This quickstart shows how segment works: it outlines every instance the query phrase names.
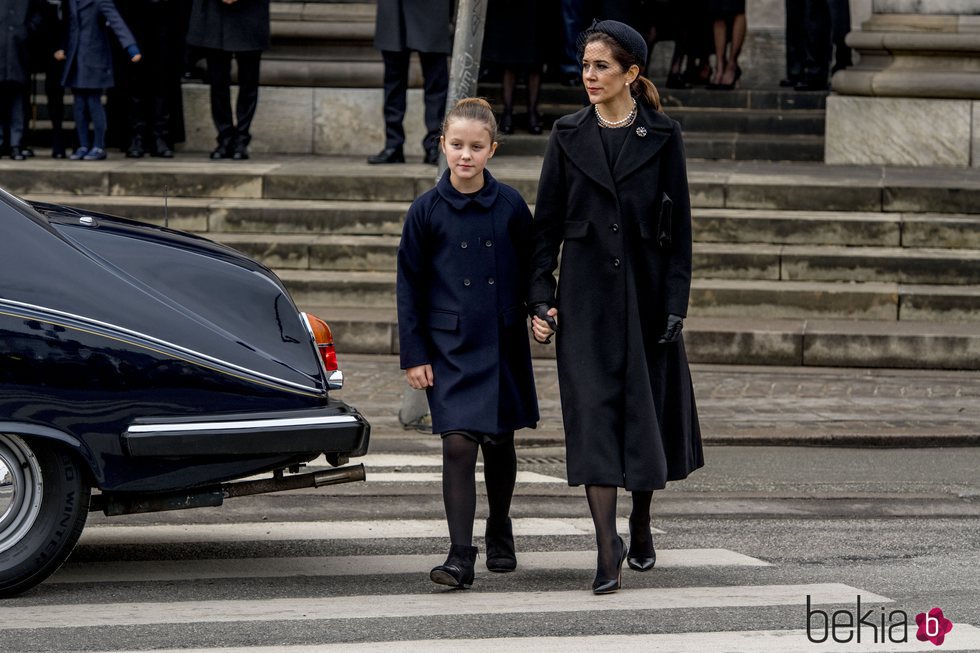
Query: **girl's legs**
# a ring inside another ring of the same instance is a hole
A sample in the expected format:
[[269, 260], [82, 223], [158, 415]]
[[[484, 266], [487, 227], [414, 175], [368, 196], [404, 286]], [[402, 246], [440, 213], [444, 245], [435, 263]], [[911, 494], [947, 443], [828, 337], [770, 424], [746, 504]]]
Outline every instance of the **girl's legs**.
[[94, 138], [93, 141], [93, 148], [105, 149], [105, 136], [107, 127], [106, 114], [101, 101], [101, 90], [96, 90], [91, 92], [87, 99], [89, 105], [88, 108], [92, 121]]
[[514, 570], [517, 564], [514, 544], [512, 524], [509, 514], [516, 480], [517, 464], [513, 436], [512, 432], [501, 437], [495, 443], [484, 443], [482, 447], [484, 462], [484, 470], [489, 510], [486, 527], [486, 565], [490, 571], [505, 572]]
[[88, 128], [90, 117], [88, 111], [88, 105], [87, 96], [91, 91], [75, 88], [72, 90], [74, 103], [73, 108], [74, 119], [76, 126], [76, 131], [80, 148], [90, 149], [91, 145]]
[[475, 468], [479, 446], [476, 442], [459, 433], [452, 433], [443, 437], [443, 497], [452, 545], [472, 546], [472, 538], [476, 499], [475, 478]]
[[597, 574], [592, 589], [598, 593], [613, 591], [619, 587], [619, 572], [625, 554], [624, 545], [617, 532], [616, 517], [617, 486], [586, 485], [586, 494], [596, 531], [597, 555]]

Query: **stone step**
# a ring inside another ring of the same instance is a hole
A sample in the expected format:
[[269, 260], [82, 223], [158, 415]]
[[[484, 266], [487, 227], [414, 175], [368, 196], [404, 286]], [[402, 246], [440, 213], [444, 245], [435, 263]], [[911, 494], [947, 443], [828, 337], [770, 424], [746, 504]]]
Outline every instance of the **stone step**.
[[[700, 363], [760, 365], [941, 369], [980, 370], [980, 334], [972, 324], [950, 324], [935, 322], [856, 320], [708, 318], [694, 316], [685, 320], [684, 332], [685, 346], [690, 361]], [[368, 309], [346, 308], [301, 303], [300, 307], [328, 321], [332, 329], [341, 363], [345, 354], [398, 354], [397, 317], [394, 309]], [[537, 344], [532, 341], [532, 355], [537, 358], [554, 357], [554, 347]]]
[[[832, 282], [707, 279], [694, 278], [691, 291], [690, 314], [697, 317], [742, 317], [762, 319], [780, 319], [916, 320], [954, 322], [980, 322], [980, 287], [924, 285], [874, 282]], [[287, 270], [279, 270], [279, 275], [299, 304], [360, 308], [392, 308], [395, 304], [395, 276], [393, 272], [359, 271]]]
[[[695, 207], [693, 214], [695, 241], [703, 243], [756, 243], [778, 245], [832, 245], [852, 247], [901, 247], [980, 250], [980, 214], [944, 214], [796, 211], [757, 209], [720, 209]], [[404, 216], [410, 202], [372, 202], [350, 201], [178, 198], [169, 198], [168, 225], [173, 228], [198, 232], [210, 232], [213, 239], [225, 233], [245, 234], [370, 235], [400, 235]], [[75, 206], [83, 209], [128, 217], [160, 225], [164, 224], [164, 202], [162, 197], [42, 194], [25, 196], [31, 199]]]
[[[693, 276], [699, 279], [740, 279], [806, 281], [848, 281], [959, 285], [980, 284], [980, 250], [951, 250], [941, 249], [694, 243]], [[354, 271], [394, 271], [399, 240], [398, 236], [288, 235], [229, 234], [213, 234], [215, 239], [240, 251], [274, 269]]]

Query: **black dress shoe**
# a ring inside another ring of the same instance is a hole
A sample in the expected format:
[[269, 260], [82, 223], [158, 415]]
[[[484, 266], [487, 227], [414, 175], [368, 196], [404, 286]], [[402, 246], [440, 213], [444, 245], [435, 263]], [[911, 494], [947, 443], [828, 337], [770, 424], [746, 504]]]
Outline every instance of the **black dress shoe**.
[[517, 564], [511, 519], [509, 517], [503, 522], [493, 524], [488, 520], [486, 530], [485, 540], [486, 546], [486, 566], [489, 571], [501, 573], [511, 572], [516, 568]]
[[220, 146], [214, 150], [210, 154], [210, 159], [214, 160], [229, 159], [231, 155], [226, 148]]
[[51, 158], [56, 159], [66, 159], [66, 153], [64, 149], [53, 149], [51, 153]]
[[426, 150], [423, 160], [423, 163], [428, 164], [438, 164], [439, 158], [439, 148], [434, 146], [427, 149]]
[[27, 157], [23, 149], [16, 146], [12, 146], [10, 152], [10, 159], [18, 161], [24, 161]]
[[173, 158], [174, 152], [168, 144], [165, 139], [158, 137], [155, 140], [154, 147], [151, 153], [151, 156], [163, 158]]
[[368, 157], [367, 162], [370, 164], [383, 164], [404, 163], [405, 161], [404, 155], [402, 147], [385, 148], [376, 155]]
[[646, 535], [646, 539], [643, 543], [638, 542], [631, 527], [631, 539], [630, 546], [627, 558], [627, 563], [630, 568], [637, 571], [642, 572], [648, 571], [654, 567], [656, 562], [656, 554], [652, 538], [652, 534], [648, 531]]
[[250, 157], [246, 148], [236, 148], [231, 157], [232, 160], [248, 160]]
[[627, 556], [627, 548], [622, 538], [618, 537], [621, 554], [616, 570], [616, 578], [603, 578], [598, 570], [592, 586], [593, 593], [597, 595], [612, 593], [618, 591], [621, 587], [622, 565]]
[[779, 85], [781, 87], [794, 87], [803, 81], [799, 78], [789, 77], [784, 79], [780, 80]]
[[24, 157], [29, 158], [34, 158], [35, 154], [32, 148], [28, 147], [23, 147], [19, 149], [21, 149], [21, 153]]
[[438, 584], [464, 589], [471, 587], [474, 579], [474, 567], [477, 554], [477, 548], [472, 546], [458, 545], [451, 545], [449, 554], [445, 563], [434, 568], [430, 572], [430, 579]]

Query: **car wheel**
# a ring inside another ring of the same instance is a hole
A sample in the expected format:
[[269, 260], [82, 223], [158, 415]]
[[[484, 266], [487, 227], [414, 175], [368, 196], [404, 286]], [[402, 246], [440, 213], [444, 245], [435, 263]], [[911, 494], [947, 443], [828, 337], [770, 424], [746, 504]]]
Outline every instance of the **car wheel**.
[[91, 490], [76, 459], [71, 453], [55, 444], [36, 440], [28, 441], [12, 434], [0, 434], [0, 597], [11, 596], [22, 592], [41, 582], [56, 570], [68, 556], [79, 538], [87, 517]]

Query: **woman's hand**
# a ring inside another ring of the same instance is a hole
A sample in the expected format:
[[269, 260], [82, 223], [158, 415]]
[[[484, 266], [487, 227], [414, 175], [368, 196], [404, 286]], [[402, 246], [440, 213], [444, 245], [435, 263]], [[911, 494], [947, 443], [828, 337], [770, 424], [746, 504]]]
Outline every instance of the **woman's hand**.
[[53, 56], [55, 60], [59, 61], [63, 61], [66, 59], [66, 55], [64, 50], [60, 49], [56, 51], [55, 51]]
[[[556, 332], [544, 319], [536, 315], [532, 317], [532, 332], [534, 339], [543, 344], [549, 344], [551, 336]], [[558, 315], [558, 308], [551, 308], [546, 311], [546, 315], [552, 319], [557, 327]]]
[[425, 364], [418, 366], [406, 369], [406, 379], [410, 387], [417, 390], [425, 389], [434, 385], [434, 378], [431, 364]]

